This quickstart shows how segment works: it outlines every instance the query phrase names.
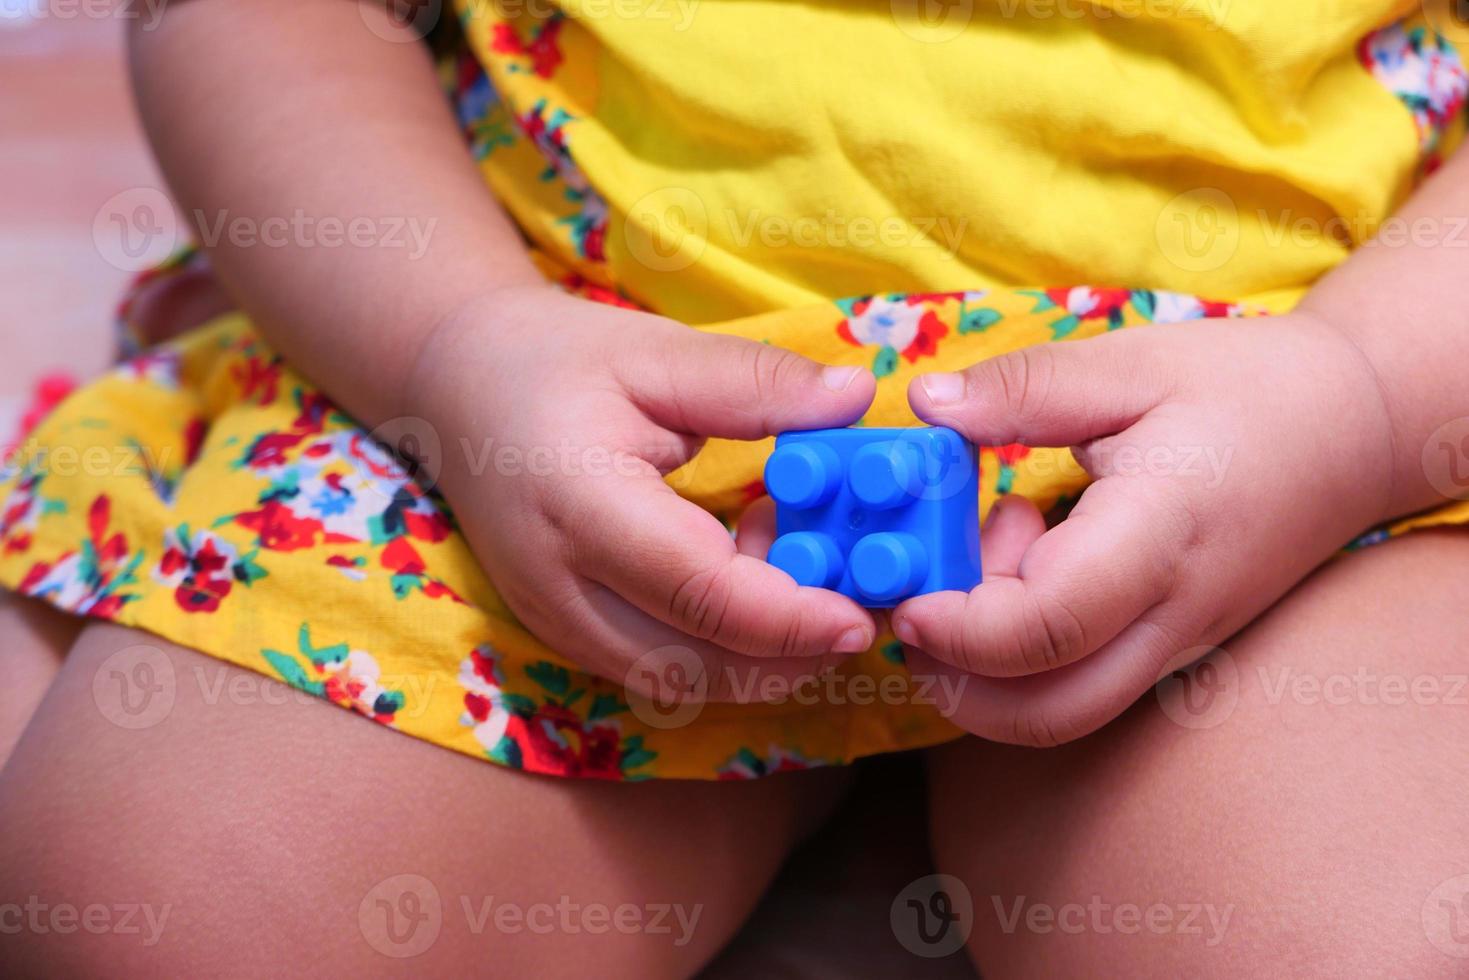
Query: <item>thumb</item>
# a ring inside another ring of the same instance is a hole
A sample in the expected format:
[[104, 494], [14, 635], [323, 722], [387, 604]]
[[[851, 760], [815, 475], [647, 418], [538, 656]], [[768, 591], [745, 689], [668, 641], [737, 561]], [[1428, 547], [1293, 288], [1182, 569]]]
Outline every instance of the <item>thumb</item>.
[[949, 426], [980, 445], [1006, 445], [1017, 442], [1042, 446], [1072, 446], [1124, 430], [1165, 399], [1170, 382], [1163, 359], [1156, 357], [1151, 347], [1123, 334], [1110, 334], [1095, 338], [1038, 345], [1003, 354], [975, 364], [963, 372], [923, 374], [910, 383], [908, 397], [916, 416], [931, 424]]
[[704, 334], [685, 329], [688, 339], [676, 343], [664, 360], [665, 370], [643, 387], [638, 403], [652, 419], [665, 427], [694, 435], [753, 440], [790, 430], [846, 426], [860, 418], [870, 405], [876, 390], [876, 378], [863, 366], [827, 366], [783, 348], [734, 337]]

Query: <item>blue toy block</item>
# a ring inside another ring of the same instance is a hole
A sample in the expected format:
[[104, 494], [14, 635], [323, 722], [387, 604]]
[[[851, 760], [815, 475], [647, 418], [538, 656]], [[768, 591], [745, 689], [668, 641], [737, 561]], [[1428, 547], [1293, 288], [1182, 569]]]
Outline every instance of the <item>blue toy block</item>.
[[776, 504], [776, 537], [766, 559], [804, 585], [839, 591], [869, 608], [890, 608], [913, 596], [944, 590], [968, 591], [981, 581], [978, 498], [979, 486], [978, 455], [973, 445], [951, 429], [940, 427], [850, 428], [787, 432], [779, 436], [764, 471], [765, 487]]

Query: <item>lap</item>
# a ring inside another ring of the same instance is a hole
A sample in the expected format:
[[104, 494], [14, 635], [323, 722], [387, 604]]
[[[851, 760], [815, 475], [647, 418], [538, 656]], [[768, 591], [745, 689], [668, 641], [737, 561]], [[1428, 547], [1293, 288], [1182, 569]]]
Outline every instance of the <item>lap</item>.
[[1469, 690], [1469, 537], [1459, 532], [1419, 533], [1348, 556], [1323, 569], [1181, 682], [1164, 684], [1095, 736], [1052, 750], [1025, 749], [965, 739], [930, 755], [933, 850], [940, 868], [966, 881], [975, 907], [971, 952], [988, 977], [1070, 968], [1092, 974], [1238, 973], [1268, 966], [1298, 974], [1452, 974], [1465, 966], [1469, 941], [1462, 897], [1469, 888]]
[[508, 771], [402, 736], [268, 680], [144, 634], [108, 624], [85, 628], [0, 780], [0, 913], [12, 902], [0, 939], [1, 959], [30, 972], [264, 972], [283, 962], [340, 973], [495, 966], [495, 973], [593, 973], [615, 962], [638, 974], [692, 973], [736, 929], [789, 849], [842, 792], [839, 771], [791, 774], [747, 783], [654, 782], [626, 784], [546, 778]]
[[0, 768], [4, 768], [5, 762], [57, 672], [68, 648], [81, 628], [78, 619], [59, 612], [42, 602], [0, 590], [0, 660], [5, 672], [5, 683], [0, 688]]

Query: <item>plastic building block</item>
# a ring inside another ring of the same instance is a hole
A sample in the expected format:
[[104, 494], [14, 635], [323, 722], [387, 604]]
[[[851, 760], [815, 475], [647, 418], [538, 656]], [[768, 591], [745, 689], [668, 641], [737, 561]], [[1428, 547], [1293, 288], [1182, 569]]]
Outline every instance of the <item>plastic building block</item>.
[[804, 585], [834, 589], [871, 608], [890, 608], [913, 596], [944, 590], [969, 590], [981, 581], [978, 500], [978, 457], [973, 445], [951, 429], [939, 427], [910, 428], [850, 428], [788, 432], [779, 436], [764, 473], [765, 487], [776, 504], [777, 536], [766, 559]]

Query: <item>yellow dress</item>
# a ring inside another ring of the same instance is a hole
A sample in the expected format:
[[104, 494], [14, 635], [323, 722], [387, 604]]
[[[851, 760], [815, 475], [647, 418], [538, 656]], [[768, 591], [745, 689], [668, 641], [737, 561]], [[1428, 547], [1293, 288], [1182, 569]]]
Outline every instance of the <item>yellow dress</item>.
[[[441, 66], [471, 149], [492, 189], [522, 228], [547, 276], [590, 299], [642, 306], [703, 328], [788, 347], [822, 361], [870, 365], [881, 381], [866, 425], [912, 424], [903, 391], [917, 372], [951, 369], [1018, 347], [1142, 324], [1282, 311], [1370, 235], [1459, 138], [1467, 79], [1458, 52], [1406, 3], [1344, 0], [1325, 16], [1279, 0], [1165, 0], [1043, 4], [982, 0], [932, 8], [915, 0], [703, 0], [567, 0], [557, 6], [456, 0], [464, 47]], [[5, 458], [0, 473], [0, 584], [75, 613], [119, 621], [282, 680], [414, 736], [515, 769], [592, 778], [745, 778], [940, 742], [958, 735], [908, 677], [890, 636], [841, 669], [896, 683], [905, 697], [796, 698], [769, 706], [708, 705], [670, 720], [575, 666], [576, 651], [550, 651], [521, 627], [472, 559], [445, 506], [265, 345], [242, 315], [228, 315], [133, 359], [70, 397]], [[981, 507], [1008, 491], [1050, 507], [1081, 492], [1087, 478], [1065, 450], [1011, 446], [983, 448]], [[731, 524], [756, 495], [768, 444], [712, 442], [689, 480], [674, 474], [679, 491]], [[1469, 505], [1457, 505], [1373, 531], [1363, 543], [1424, 524], [1469, 521]]]

